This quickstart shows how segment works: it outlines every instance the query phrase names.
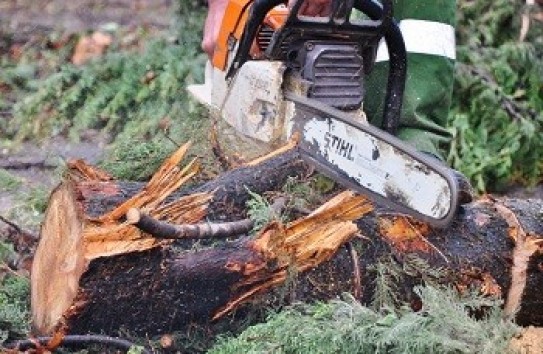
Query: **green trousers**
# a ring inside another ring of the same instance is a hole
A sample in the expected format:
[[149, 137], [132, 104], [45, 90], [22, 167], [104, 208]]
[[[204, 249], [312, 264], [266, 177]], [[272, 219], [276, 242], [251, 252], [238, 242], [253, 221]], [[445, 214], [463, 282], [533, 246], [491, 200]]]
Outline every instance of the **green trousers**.
[[[418, 150], [440, 156], [440, 147], [444, 147], [450, 140], [450, 135], [445, 128], [451, 103], [455, 53], [454, 33], [456, 6], [455, 0], [394, 0], [394, 16], [398, 21], [406, 44], [407, 54], [407, 78], [400, 122], [399, 137], [415, 146]], [[386, 48], [382, 42], [378, 51], [377, 62], [366, 84], [366, 93], [364, 108], [370, 122], [375, 125], [380, 126], [382, 116], [388, 71], [388, 56]]]

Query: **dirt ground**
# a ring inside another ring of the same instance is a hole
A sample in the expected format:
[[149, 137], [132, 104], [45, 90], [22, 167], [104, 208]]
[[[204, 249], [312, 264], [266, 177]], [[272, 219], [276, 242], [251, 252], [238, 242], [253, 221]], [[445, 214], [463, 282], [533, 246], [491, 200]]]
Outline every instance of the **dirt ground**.
[[[75, 1], [57, 0], [0, 0], [0, 29], [13, 35], [14, 42], [24, 44], [39, 36], [55, 33], [61, 35], [80, 34], [106, 27], [119, 27], [128, 32], [136, 28], [144, 28], [148, 32], [158, 32], [167, 30], [174, 18], [172, 0], [79, 0]], [[31, 187], [44, 187], [51, 190], [58, 181], [58, 168], [71, 158], [81, 158], [92, 164], [97, 162], [103, 154], [108, 139], [92, 131], [88, 131], [79, 143], [73, 143], [59, 136], [38, 145], [32, 142], [26, 142], [20, 145], [10, 145], [2, 146], [0, 138], [0, 167], [24, 181], [20, 189]], [[13, 207], [18, 192], [0, 190], [0, 215], [4, 215]], [[10, 120], [10, 115], [0, 115], [0, 119]]]
[[148, 26], [163, 29], [167, 28], [172, 18], [172, 0], [78, 0], [74, 1], [58, 0], [45, 1], [41, 0], [0, 0], [0, 21], [14, 33], [26, 33], [38, 31], [56, 31], [79, 32], [94, 29], [109, 23], [113, 23], [123, 26]]

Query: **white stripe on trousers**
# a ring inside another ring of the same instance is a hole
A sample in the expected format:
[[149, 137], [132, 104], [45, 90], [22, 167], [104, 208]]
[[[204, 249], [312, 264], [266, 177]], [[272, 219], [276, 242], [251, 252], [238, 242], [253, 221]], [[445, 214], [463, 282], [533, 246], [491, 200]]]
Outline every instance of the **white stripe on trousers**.
[[[406, 19], [401, 21], [399, 26], [403, 36], [406, 47], [407, 53], [418, 53], [446, 57], [452, 59], [456, 59], [455, 37], [455, 30], [453, 26], [447, 24], [436, 22], [421, 20]], [[380, 43], [377, 51], [376, 62], [388, 61], [389, 57], [386, 44], [383, 39]]]

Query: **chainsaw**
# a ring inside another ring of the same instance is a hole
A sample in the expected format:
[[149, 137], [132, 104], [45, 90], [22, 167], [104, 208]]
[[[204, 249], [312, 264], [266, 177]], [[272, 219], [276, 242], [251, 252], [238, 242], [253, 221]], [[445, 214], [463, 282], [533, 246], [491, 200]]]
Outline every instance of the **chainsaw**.
[[[398, 129], [406, 76], [406, 51], [402, 35], [393, 17], [392, 0], [384, 0], [380, 3], [370, 0], [332, 0], [329, 16], [323, 17], [310, 17], [299, 14], [303, 0], [299, 0], [289, 9], [282, 0], [230, 0], [222, 22], [212, 59], [206, 64], [205, 84], [189, 86], [189, 92], [198, 100], [216, 111], [239, 135], [264, 145], [286, 140], [296, 133], [299, 137], [298, 148], [302, 157], [319, 171], [346, 187], [363, 194], [380, 204], [409, 215], [437, 227], [446, 227], [453, 220], [459, 204], [459, 186], [452, 170], [433, 157], [419, 152], [394, 136]], [[372, 70], [380, 41], [386, 43], [389, 60], [389, 70], [382, 124], [378, 127], [368, 124], [363, 111], [364, 79]]]

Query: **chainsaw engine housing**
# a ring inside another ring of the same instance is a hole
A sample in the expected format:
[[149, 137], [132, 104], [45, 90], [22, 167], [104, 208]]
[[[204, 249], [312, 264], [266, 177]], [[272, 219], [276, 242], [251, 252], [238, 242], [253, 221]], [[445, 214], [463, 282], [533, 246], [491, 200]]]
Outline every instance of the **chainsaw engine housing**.
[[297, 52], [296, 61], [286, 64], [294, 66], [291, 70], [299, 72], [302, 79], [310, 82], [307, 97], [312, 98], [330, 106], [343, 110], [355, 110], [361, 108], [364, 94], [364, 80], [363, 71], [364, 65], [359, 46], [354, 43], [341, 43], [315, 40], [305, 42]]

